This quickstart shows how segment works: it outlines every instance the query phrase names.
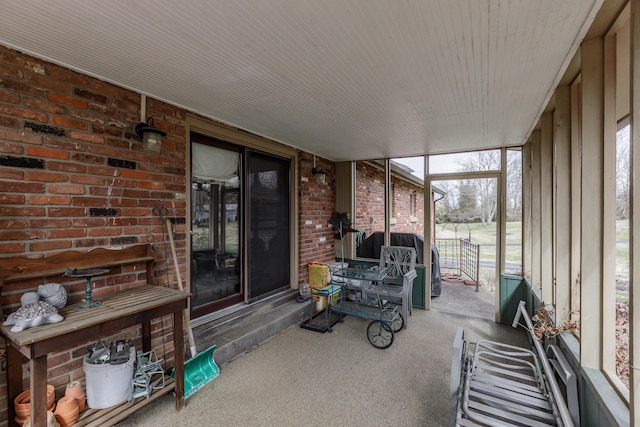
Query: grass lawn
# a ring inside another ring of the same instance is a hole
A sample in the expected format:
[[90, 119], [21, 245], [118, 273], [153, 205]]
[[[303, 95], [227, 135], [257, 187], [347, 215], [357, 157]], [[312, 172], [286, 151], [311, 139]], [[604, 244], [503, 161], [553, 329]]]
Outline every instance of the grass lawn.
[[[480, 261], [495, 261], [496, 255], [496, 222], [485, 226], [480, 223], [448, 223], [436, 225], [436, 238], [470, 238], [472, 243], [480, 245]], [[616, 278], [620, 280], [629, 280], [629, 220], [617, 220], [616, 225]], [[506, 222], [506, 262], [521, 264], [522, 260], [521, 244], [522, 240], [522, 222]], [[481, 269], [481, 280], [484, 275], [486, 281], [493, 281], [494, 269]]]

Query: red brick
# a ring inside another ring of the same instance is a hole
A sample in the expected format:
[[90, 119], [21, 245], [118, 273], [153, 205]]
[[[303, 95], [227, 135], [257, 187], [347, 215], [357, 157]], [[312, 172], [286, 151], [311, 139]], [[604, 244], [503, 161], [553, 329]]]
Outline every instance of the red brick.
[[[117, 178], [108, 183], [110, 187], [121, 187], [129, 189], [134, 188], [137, 186], [137, 182], [133, 180], [128, 180]], [[122, 173], [125, 171], [119, 171]]]
[[90, 227], [103, 226], [107, 225], [107, 217], [84, 217], [82, 218], [74, 218], [72, 221], [72, 227]]
[[79, 88], [74, 88], [74, 95], [78, 97], [89, 101], [93, 101], [104, 105], [107, 101], [107, 97], [105, 95], [96, 93], [85, 89]]
[[3, 184], [1, 189], [5, 192], [32, 193], [44, 193], [45, 189], [45, 185], [44, 184], [25, 182], [8, 182]]
[[81, 185], [71, 184], [48, 184], [47, 188], [49, 192], [57, 194], [85, 194], [85, 187]]
[[86, 231], [84, 227], [80, 228], [75, 228], [57, 229], [53, 229], [49, 231], [49, 239], [67, 239], [84, 237], [87, 235]]
[[34, 146], [28, 146], [26, 149], [26, 154], [30, 156], [58, 159], [68, 159], [69, 153], [66, 151], [51, 148]]
[[0, 116], [0, 127], [13, 128], [17, 129], [19, 127], [19, 123], [18, 119], [10, 117], [4, 116]]
[[88, 236], [92, 237], [107, 236], [114, 236], [121, 235], [123, 230], [119, 227], [109, 227], [107, 228], [90, 228], [87, 230], [88, 234]]
[[24, 105], [28, 107], [32, 108], [36, 110], [42, 110], [54, 114], [65, 114], [66, 108], [57, 104], [47, 101], [41, 99], [33, 98], [26, 98], [24, 101]]
[[45, 232], [41, 230], [28, 230], [23, 231], [13, 230], [5, 231], [7, 230], [0, 230], [0, 240], [8, 241], [11, 240], [21, 241], [25, 240], [44, 239], [46, 236]]
[[[120, 112], [117, 108], [103, 104], [98, 104], [94, 102], [88, 102], [87, 107], [88, 109], [86, 113], [91, 114], [99, 115], [103, 117], [109, 117], [109, 122], [118, 126], [121, 128], [131, 127], [127, 122], [120, 119]], [[104, 123], [104, 119], [100, 121]]]
[[68, 179], [67, 175], [62, 173], [48, 172], [40, 170], [25, 170], [24, 175], [24, 179], [30, 181], [53, 182], [64, 182]]
[[25, 243], [0, 243], [0, 253], [5, 254], [3, 255], [12, 254], [20, 254], [25, 252], [25, 247], [26, 247]]
[[36, 87], [41, 87], [47, 89], [53, 90], [59, 92], [68, 92], [69, 87], [66, 83], [58, 81], [53, 80], [49, 78], [34, 74], [28, 74], [26, 81], [30, 84]]
[[4, 140], [11, 141], [28, 143], [33, 144], [42, 144], [42, 136], [34, 134], [30, 132], [26, 132], [0, 129], [0, 140]]
[[102, 175], [105, 176], [113, 176], [114, 174], [114, 168], [106, 166], [100, 166], [88, 165], [87, 168], [86, 173], [90, 175], [94, 175], [98, 176]]
[[119, 194], [120, 193], [116, 193], [117, 195], [112, 196], [118, 198], [114, 198], [110, 199], [110, 205], [112, 208], [123, 207], [134, 207], [138, 206], [138, 202], [137, 199], [131, 199], [119, 197]]
[[88, 130], [88, 125], [85, 121], [59, 116], [53, 116], [50, 122], [56, 126], [81, 130]]
[[91, 79], [88, 86], [93, 90], [109, 96], [116, 97], [120, 97], [121, 95], [122, 89], [109, 83], [94, 79]]
[[73, 71], [61, 67], [53, 66], [49, 66], [47, 72], [48, 76], [54, 79], [63, 81], [71, 85], [80, 86], [84, 86], [87, 82], [87, 78], [83, 75]]
[[[70, 176], [70, 181], [71, 183], [87, 185], [103, 186], [105, 183], [105, 177], [99, 177], [88, 175], [74, 175], [76, 174]], [[91, 188], [90, 189], [90, 194], [94, 194]]]
[[98, 144], [104, 144], [104, 137], [97, 135], [93, 135], [91, 134], [74, 131], [69, 131], [67, 136], [70, 138], [77, 139]]
[[[134, 226], [138, 224], [138, 220], [137, 218], [127, 217], [110, 217], [108, 223], [109, 221], [109, 225], [123, 227]], [[128, 229], [126, 235], [127, 234], [132, 234], [128, 232], [129, 231]], [[142, 229], [144, 233], [144, 231], [146, 229]]]
[[68, 375], [68, 372], [73, 370], [82, 368], [83, 364], [82, 359], [76, 359], [69, 362], [63, 365], [60, 365], [54, 368], [48, 370], [48, 375], [54, 377], [64, 375]]
[[85, 100], [58, 93], [51, 92], [48, 96], [48, 99], [53, 102], [60, 103], [72, 106], [79, 108], [86, 108], [86, 102]]
[[140, 235], [145, 234], [149, 231], [147, 227], [140, 226], [136, 226], [134, 227], [126, 227], [124, 230], [123, 234], [128, 235]]
[[148, 179], [148, 172], [135, 170], [123, 169], [121, 172], [121, 176], [125, 178], [129, 178], [145, 180]]
[[73, 197], [73, 206], [99, 207], [104, 207], [107, 205], [107, 201], [105, 198], [89, 197]]
[[72, 155], [72, 159], [76, 161], [84, 163], [99, 164], [103, 164], [106, 162], [105, 161], [104, 157], [92, 155], [93, 154], [75, 153]]
[[18, 104], [20, 101], [20, 96], [15, 93], [16, 92], [11, 92], [3, 90], [0, 90], [0, 102], [7, 103]]
[[18, 217], [41, 216], [46, 216], [46, 209], [41, 207], [11, 206], [0, 206], [0, 217]]
[[84, 248], [92, 248], [96, 247], [105, 246], [108, 244], [108, 240], [104, 238], [100, 238], [102, 239], [83, 239], [74, 241], [74, 245], [75, 247]]
[[17, 68], [8, 66], [3, 64], [0, 64], [0, 76], [7, 77], [15, 79], [19, 79], [18, 80], [23, 78], [23, 71], [18, 69]]
[[109, 146], [105, 145], [102, 145], [98, 146], [92, 146], [88, 147], [88, 151], [93, 153], [100, 154], [105, 156], [114, 157], [119, 157], [119, 155], [121, 151], [109, 145]]
[[144, 189], [159, 190], [163, 188], [163, 184], [158, 182], [142, 181], [138, 183], [138, 187]]
[[71, 183], [77, 175], [74, 174], [79, 173], [83, 173], [86, 171], [86, 167], [81, 164], [65, 162], [61, 162], [47, 161], [47, 168], [52, 171], [61, 171], [69, 173], [73, 173], [70, 178]]
[[45, 74], [45, 67], [42, 61], [35, 60], [25, 55], [23, 55], [14, 50], [9, 49], [5, 50], [3, 49], [0, 53], [0, 61], [7, 63], [9, 65], [14, 65], [14, 66], [25, 70], [34, 72], [38, 74]]
[[61, 196], [41, 195], [36, 196], [27, 196], [27, 204], [32, 205], [69, 205], [71, 202], [71, 198], [68, 196]]
[[21, 194], [0, 194], [0, 204], [24, 204], [25, 198], [25, 196]]
[[75, 208], [65, 207], [50, 207], [48, 210], [49, 217], [82, 217], [86, 215], [86, 212], [84, 208], [80, 208], [74, 207]]
[[43, 138], [44, 145], [50, 148], [55, 148], [70, 152], [82, 151], [86, 150], [84, 144], [81, 144], [76, 141], [71, 140], [65, 137], [60, 137], [52, 135], [44, 135]]
[[[120, 197], [122, 194], [122, 188], [116, 188], [109, 185], [109, 187], [97, 187], [93, 186], [89, 188], [89, 194], [96, 196], [110, 197]], [[113, 179], [108, 181], [109, 183], [113, 182]]]
[[26, 220], [22, 219], [0, 219], [0, 229], [20, 229], [27, 228], [28, 224]]
[[31, 228], [68, 228], [71, 222], [68, 218], [61, 219], [47, 218], [45, 219], [32, 219], [28, 222]]
[[131, 198], [144, 199], [145, 199], [150, 197], [150, 193], [147, 191], [141, 190], [137, 190], [125, 189], [123, 192], [123, 197]]
[[46, 91], [42, 89], [37, 88], [23, 81], [17, 80], [6, 79], [2, 79], [0, 82], [0, 86], [18, 94], [23, 94], [28, 95], [39, 98], [44, 98], [46, 95]]
[[118, 128], [118, 127], [98, 125], [99, 124], [95, 124], [91, 125], [90, 130], [93, 133], [98, 133], [104, 135], [119, 137], [123, 136], [122, 135], [122, 129]]
[[65, 363], [69, 361], [70, 360], [70, 356], [69, 352], [61, 352], [59, 353], [55, 353], [47, 357], [47, 365], [49, 368], [56, 365]]

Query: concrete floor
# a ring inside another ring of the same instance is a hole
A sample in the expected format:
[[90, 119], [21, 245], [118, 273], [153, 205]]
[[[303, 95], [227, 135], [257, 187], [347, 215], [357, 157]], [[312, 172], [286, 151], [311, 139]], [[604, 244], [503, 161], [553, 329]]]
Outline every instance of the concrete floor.
[[492, 339], [511, 344], [529, 347], [525, 331], [493, 322], [493, 294], [489, 291], [475, 293], [475, 287], [445, 283], [441, 297], [434, 298], [431, 311], [415, 309], [408, 328], [398, 333], [392, 346], [383, 351], [369, 345], [366, 335], [368, 321], [348, 316], [343, 322], [335, 325], [332, 333], [319, 333], [293, 326], [259, 346], [221, 367], [221, 375], [190, 397], [184, 410], [175, 413], [172, 396], [167, 396], [148, 406], [118, 426], [180, 426], [195, 425], [250, 426], [444, 426], [448, 425], [451, 348], [457, 326], [464, 327], [467, 340]]
[[476, 286], [455, 282], [442, 282], [441, 295], [431, 299], [431, 308], [437, 310], [454, 314], [465, 314], [476, 317], [489, 320], [495, 320], [496, 303], [495, 302], [495, 292], [491, 291], [487, 286], [479, 286], [476, 293]]

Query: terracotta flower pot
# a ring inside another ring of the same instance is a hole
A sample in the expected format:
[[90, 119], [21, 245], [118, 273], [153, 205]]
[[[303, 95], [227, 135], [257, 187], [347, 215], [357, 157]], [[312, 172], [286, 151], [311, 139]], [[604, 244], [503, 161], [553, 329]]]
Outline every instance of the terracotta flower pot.
[[58, 401], [55, 412], [54, 413], [57, 421], [61, 427], [65, 427], [73, 425], [78, 420], [79, 412], [78, 406], [76, 402], [75, 398], [65, 396]]
[[[20, 393], [14, 400], [14, 405], [16, 416], [21, 419], [28, 419], [30, 415], [30, 388]], [[48, 384], [47, 387], [47, 409], [50, 411], [55, 403], [55, 390], [53, 386]]]
[[73, 381], [66, 386], [65, 393], [65, 397], [73, 397], [76, 401], [79, 411], [81, 412], [85, 409], [86, 397], [85, 392], [82, 385], [79, 381]]
[[[49, 411], [47, 413], [47, 423], [46, 427], [60, 427], [59, 423], [57, 422], [53, 412]], [[23, 427], [31, 427], [31, 423], [29, 418], [24, 422]]]
[[27, 418], [23, 418], [16, 416], [15, 418], [15, 422], [20, 425], [24, 427], [25, 424], [30, 423], [28, 416]]

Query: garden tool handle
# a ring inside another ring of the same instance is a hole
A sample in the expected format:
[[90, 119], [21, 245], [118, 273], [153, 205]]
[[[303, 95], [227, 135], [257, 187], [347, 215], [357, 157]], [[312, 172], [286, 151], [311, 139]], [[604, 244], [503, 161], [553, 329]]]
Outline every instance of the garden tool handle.
[[[184, 293], [184, 288], [182, 282], [179, 269], [174, 241], [173, 238], [173, 232], [171, 222], [167, 217], [166, 222], [166, 226], [169, 237], [171, 251], [174, 265], [175, 273], [178, 284], [179, 290]], [[191, 325], [189, 311], [188, 309], [183, 309], [183, 317], [186, 325], [189, 344], [191, 355], [194, 358], [197, 352], [195, 342]]]

